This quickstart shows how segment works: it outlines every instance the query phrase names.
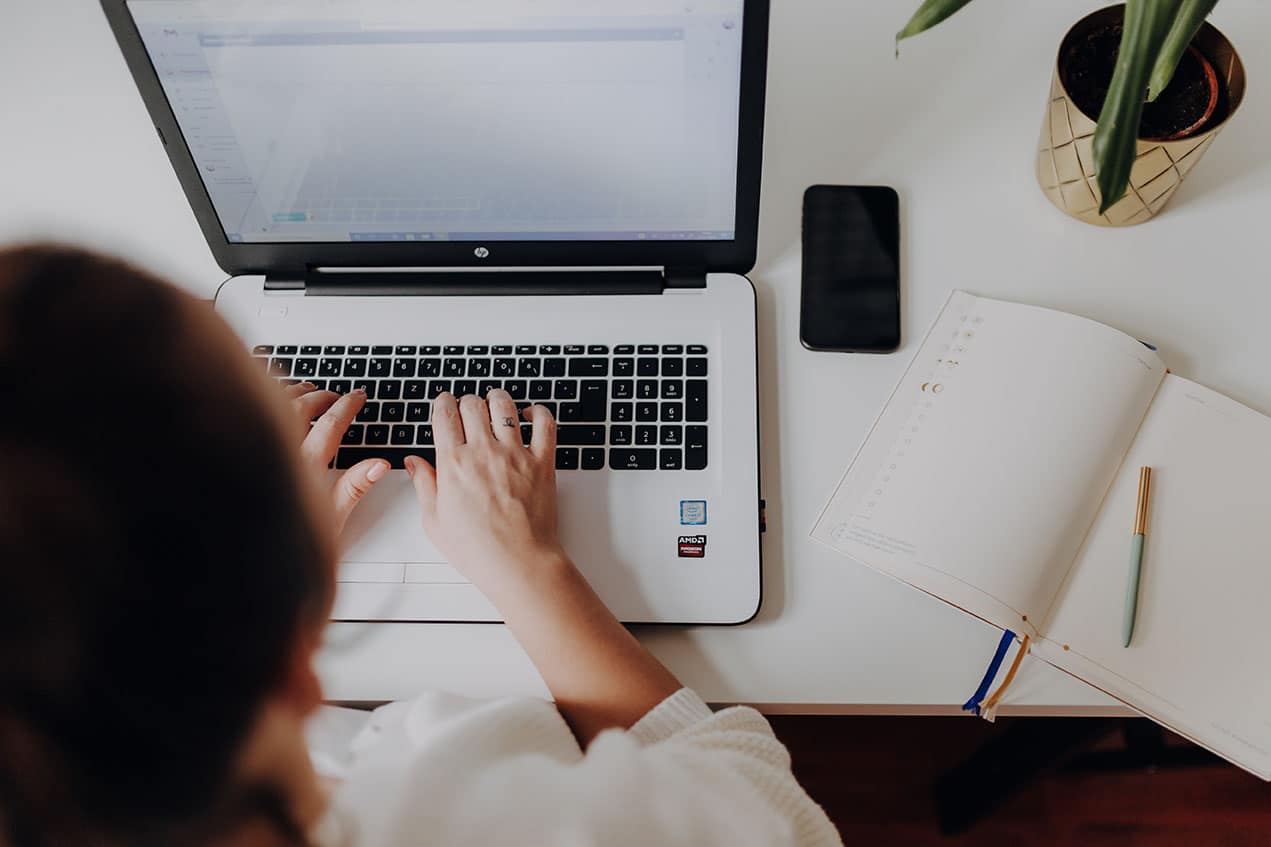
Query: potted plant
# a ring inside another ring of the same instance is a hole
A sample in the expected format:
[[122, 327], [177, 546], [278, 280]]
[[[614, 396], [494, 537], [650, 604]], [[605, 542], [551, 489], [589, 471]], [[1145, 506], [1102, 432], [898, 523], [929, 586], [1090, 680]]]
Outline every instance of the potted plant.
[[[1162, 208], [1244, 99], [1245, 70], [1232, 44], [1205, 19], [1218, 0], [1129, 0], [1088, 15], [1071, 28], [1060, 44], [1037, 159], [1037, 178], [1048, 198], [1067, 214], [1089, 223], [1110, 226], [1135, 224], [1148, 220]], [[968, 4], [971, 0], [926, 0], [897, 36], [897, 42], [929, 29]]]

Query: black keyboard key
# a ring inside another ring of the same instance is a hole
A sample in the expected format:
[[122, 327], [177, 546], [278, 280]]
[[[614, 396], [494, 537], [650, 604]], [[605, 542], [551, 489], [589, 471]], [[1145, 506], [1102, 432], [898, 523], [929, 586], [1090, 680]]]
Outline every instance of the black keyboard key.
[[364, 377], [367, 373], [367, 359], [359, 359], [351, 358], [345, 360], [342, 375], [346, 377]]
[[394, 361], [393, 366], [393, 376], [399, 378], [408, 378], [416, 376], [416, 360], [412, 358], [399, 358]]
[[293, 364], [293, 360], [289, 358], [278, 358], [276, 357], [270, 360], [268, 375], [275, 377], [286, 377], [290, 376]]
[[684, 366], [684, 360], [680, 358], [662, 358], [662, 376], [667, 377], [679, 377], [683, 376]]
[[402, 384], [401, 380], [384, 380], [379, 382], [378, 389], [378, 399], [385, 400], [397, 400], [401, 398]]
[[628, 345], [618, 345], [613, 348], [614, 355], [631, 355], [635, 353], [635, 349], [634, 345]]
[[394, 354], [397, 356], [415, 356], [417, 353], [417, 346], [411, 345], [399, 345], [394, 348]]
[[452, 358], [444, 360], [442, 372], [445, 377], [461, 377], [465, 376], [466, 368], [466, 359], [461, 359]]
[[369, 360], [367, 374], [368, 376], [377, 378], [390, 376], [392, 369], [392, 359], [386, 358], [373, 358]]
[[542, 376], [547, 377], [561, 377], [566, 375], [566, 359], [562, 358], [549, 358], [544, 360]]
[[370, 349], [368, 346], [352, 346], [348, 348], [348, 354], [352, 356], [365, 356], [369, 355]]
[[585, 347], [582, 345], [564, 345], [563, 352], [567, 355], [582, 355], [585, 351]]
[[298, 352], [298, 347], [295, 345], [283, 345], [277, 347], [275, 351], [279, 356], [295, 356]]
[[328, 389], [336, 393], [341, 395], [349, 393], [352, 389], [352, 382], [348, 380], [333, 380], [328, 383]]
[[490, 391], [501, 388], [502, 386], [502, 381], [498, 380], [481, 380], [478, 385], [478, 394], [484, 399]]
[[337, 345], [332, 346], [324, 346], [323, 351], [324, 355], [333, 356], [341, 356], [345, 354], [346, 350], [345, 346]]
[[687, 353], [690, 355], [705, 355], [708, 351], [707, 347], [703, 345], [687, 345]]
[[256, 345], [252, 351], [254, 355], [261, 356], [267, 356], [274, 352], [274, 345]]
[[302, 358], [296, 360], [291, 376], [296, 377], [304, 378], [315, 376], [317, 371], [317, 360], [310, 358]]
[[683, 420], [683, 404], [676, 402], [666, 402], [661, 405], [661, 422], [667, 422], [676, 423]]
[[504, 383], [503, 387], [514, 400], [523, 400], [527, 399], [528, 387], [526, 380], [509, 380]]
[[460, 356], [464, 355], [465, 349], [463, 345], [448, 345], [443, 347], [443, 352], [445, 356]]
[[534, 355], [537, 351], [537, 347], [534, 345], [517, 345], [515, 348], [515, 355], [520, 356], [527, 356]]
[[469, 345], [466, 349], [467, 354], [470, 356], [485, 356], [489, 354], [489, 350], [488, 346], [480, 345]]
[[399, 424], [392, 427], [391, 434], [391, 443], [395, 445], [409, 445], [414, 443], [415, 427], [408, 424]]
[[611, 384], [611, 395], [614, 400], [629, 400], [634, 398], [635, 384], [633, 380], [614, 380]]
[[371, 347], [371, 355], [376, 356], [390, 356], [394, 350], [391, 345], [378, 345]]
[[403, 421], [405, 413], [405, 404], [398, 402], [387, 402], [381, 404], [381, 411], [380, 420], [385, 422], [394, 423]]
[[532, 434], [533, 428], [531, 424], [522, 423], [520, 426], [520, 430], [522, 441], [525, 446], [529, 446], [532, 440]]
[[631, 445], [633, 441], [633, 427], [626, 425], [610, 426], [610, 443], [614, 445]]
[[556, 382], [555, 389], [555, 399], [560, 400], [574, 400], [577, 398], [578, 384], [577, 380], [561, 380]]
[[576, 447], [558, 447], [556, 451], [556, 469], [561, 470], [573, 470], [578, 469], [580, 460], [579, 449]]
[[501, 345], [499, 346], [495, 346], [491, 348], [492, 355], [499, 356], [509, 356], [513, 354], [513, 347], [509, 345]]
[[645, 446], [657, 444], [658, 434], [658, 430], [657, 426], [636, 426], [635, 441], [637, 445]]
[[314, 386], [315, 390], [320, 391], [325, 390], [327, 384], [325, 380], [310, 380], [309, 382]]
[[592, 356], [607, 356], [609, 353], [609, 347], [606, 345], [588, 345], [587, 350], [587, 355]]
[[441, 354], [441, 347], [434, 345], [421, 345], [418, 350], [419, 356], [437, 356]]
[[690, 422], [705, 422], [708, 418], [708, 382], [704, 380], [691, 380], [686, 381], [685, 406], [685, 419]]
[[385, 424], [374, 424], [367, 426], [365, 443], [369, 445], [383, 445], [388, 444], [390, 427]]
[[501, 358], [494, 361], [493, 376], [503, 378], [515, 376], [516, 360], [509, 358]]
[[631, 358], [620, 358], [614, 360], [613, 367], [613, 375], [616, 377], [629, 377], [634, 375], [635, 365], [635, 360]]
[[345, 445], [358, 445], [362, 444], [364, 435], [364, 426], [360, 424], [353, 424], [346, 430], [341, 443]]
[[473, 380], [456, 380], [454, 383], [454, 388], [453, 392], [456, 397], [460, 397], [471, 394], [477, 393], [477, 382]]
[[657, 355], [660, 349], [658, 345], [653, 345], [643, 344], [638, 346], [637, 351], [640, 355]]
[[708, 359], [704, 358], [688, 358], [687, 363], [686, 375], [692, 377], [705, 377], [708, 373]]
[[557, 444], [568, 446], [597, 445], [604, 445], [606, 436], [605, 427], [601, 425], [584, 426], [562, 425], [557, 428]]
[[680, 470], [682, 467], [683, 456], [681, 450], [676, 448], [664, 448], [659, 451], [659, 468], [663, 470]]
[[322, 360], [319, 367], [319, 375], [326, 378], [335, 377], [339, 377], [341, 374], [342, 363], [340, 359], [328, 358]]
[[433, 380], [429, 382], [428, 391], [428, 400], [436, 399], [442, 393], [451, 391], [451, 382], [448, 380]]
[[683, 442], [683, 432], [681, 427], [677, 425], [665, 425], [661, 427], [660, 438], [660, 443], [665, 446], [680, 446]]
[[616, 470], [654, 470], [657, 466], [657, 449], [622, 448], [610, 449], [609, 468]]
[[609, 360], [605, 358], [574, 358], [569, 361], [569, 377], [604, 377], [609, 375]]
[[616, 423], [626, 423], [632, 421], [634, 413], [633, 404], [628, 402], [616, 402], [611, 404], [610, 409], [610, 420]]
[[578, 422], [585, 420], [583, 413], [583, 408], [581, 404], [574, 402], [569, 403], [561, 403], [557, 420], [563, 423]]
[[539, 379], [537, 380], [532, 380], [529, 385], [529, 399], [534, 400], [545, 400], [551, 398], [552, 386], [551, 380]]
[[365, 423], [372, 423], [378, 420], [379, 416], [379, 402], [366, 402], [359, 411], [356, 417], [357, 421]]
[[597, 420], [604, 420], [604, 415], [607, 408], [608, 394], [608, 383], [604, 380], [582, 380], [580, 390], [579, 401], [586, 405], [591, 413], [596, 416], [590, 419]]
[[541, 375], [541, 361], [537, 359], [524, 358], [519, 361], [518, 368], [518, 376], [536, 378]]
[[491, 374], [491, 360], [487, 359], [476, 359], [470, 361], [468, 367], [468, 376], [473, 377], [489, 377]]
[[662, 399], [679, 400], [684, 398], [684, 384], [682, 380], [674, 379], [670, 379], [661, 381], [661, 395]]
[[661, 352], [665, 355], [683, 355], [683, 345], [672, 345], [668, 344], [666, 345], [662, 345]]
[[638, 380], [636, 387], [636, 399], [647, 400], [657, 399], [658, 393], [658, 384], [656, 380]]
[[659, 363], [658, 359], [650, 358], [640, 358], [637, 364], [637, 376], [657, 376], [659, 373]]
[[416, 427], [416, 444], [421, 445], [434, 445], [434, 433], [432, 425], [420, 425]]
[[376, 398], [377, 381], [367, 380], [353, 380], [352, 384], [353, 390], [362, 390], [366, 392], [368, 400], [372, 400]]
[[582, 450], [581, 463], [582, 470], [596, 470], [603, 469], [605, 465], [605, 450], [601, 448], [586, 448]]
[[707, 428], [703, 426], [686, 426], [685, 431], [685, 469], [690, 470], [701, 470], [706, 468], [708, 463], [707, 450]]
[[561, 349], [559, 345], [541, 345], [538, 349], [539, 355], [548, 356], [557, 356], [561, 353]]
[[518, 417], [528, 408], [533, 405], [533, 403], [526, 401], [515, 402], [515, 406]]
[[419, 400], [427, 397], [427, 382], [423, 380], [410, 380], [405, 383], [404, 397], [408, 400]]
[[441, 374], [441, 359], [429, 358], [427, 359], [420, 359], [418, 363], [417, 374], [420, 378], [431, 377], [439, 377]]
[[427, 422], [429, 418], [430, 404], [426, 402], [413, 402], [406, 405], [406, 421], [413, 423]]
[[432, 448], [404, 447], [353, 447], [340, 449], [336, 458], [336, 467], [340, 469], [347, 469], [362, 461], [373, 458], [387, 460], [393, 469], [404, 469], [404, 459], [408, 456], [414, 456], [436, 464], [436, 451]]
[[305, 356], [315, 356], [320, 355], [322, 349], [320, 345], [305, 345], [300, 347], [300, 355]]
[[643, 422], [653, 422], [658, 420], [658, 404], [654, 402], [644, 402], [636, 404], [636, 420]]

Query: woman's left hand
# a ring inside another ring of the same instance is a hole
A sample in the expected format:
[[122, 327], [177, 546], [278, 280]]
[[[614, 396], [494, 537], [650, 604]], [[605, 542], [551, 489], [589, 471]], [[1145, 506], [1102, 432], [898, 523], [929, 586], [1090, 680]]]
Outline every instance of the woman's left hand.
[[[308, 430], [301, 445], [302, 463], [320, 479], [324, 479], [327, 469], [338, 450], [342, 438], [367, 400], [366, 392], [358, 389], [343, 396], [330, 391], [318, 391], [314, 385], [306, 382], [288, 386], [285, 390], [297, 417]], [[377, 481], [383, 478], [391, 467], [385, 459], [366, 459], [344, 472], [335, 483], [332, 491], [337, 533], [341, 531], [355, 506]]]

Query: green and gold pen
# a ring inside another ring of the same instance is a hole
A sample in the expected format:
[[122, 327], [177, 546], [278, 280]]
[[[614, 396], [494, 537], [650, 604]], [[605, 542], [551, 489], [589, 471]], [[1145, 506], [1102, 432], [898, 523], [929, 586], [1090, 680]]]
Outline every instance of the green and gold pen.
[[1152, 473], [1151, 467], [1142, 467], [1140, 471], [1137, 504], [1132, 543], [1129, 575], [1126, 594], [1123, 624], [1123, 646], [1129, 648], [1134, 631], [1138, 601], [1141, 568], [1147, 521], [1149, 497]]

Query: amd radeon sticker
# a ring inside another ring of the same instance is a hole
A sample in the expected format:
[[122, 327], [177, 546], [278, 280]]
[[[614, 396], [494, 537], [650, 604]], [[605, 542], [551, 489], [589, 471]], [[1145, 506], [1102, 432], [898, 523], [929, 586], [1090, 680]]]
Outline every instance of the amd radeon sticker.
[[704, 558], [707, 539], [705, 535], [689, 535], [678, 537], [678, 555], [682, 558]]

